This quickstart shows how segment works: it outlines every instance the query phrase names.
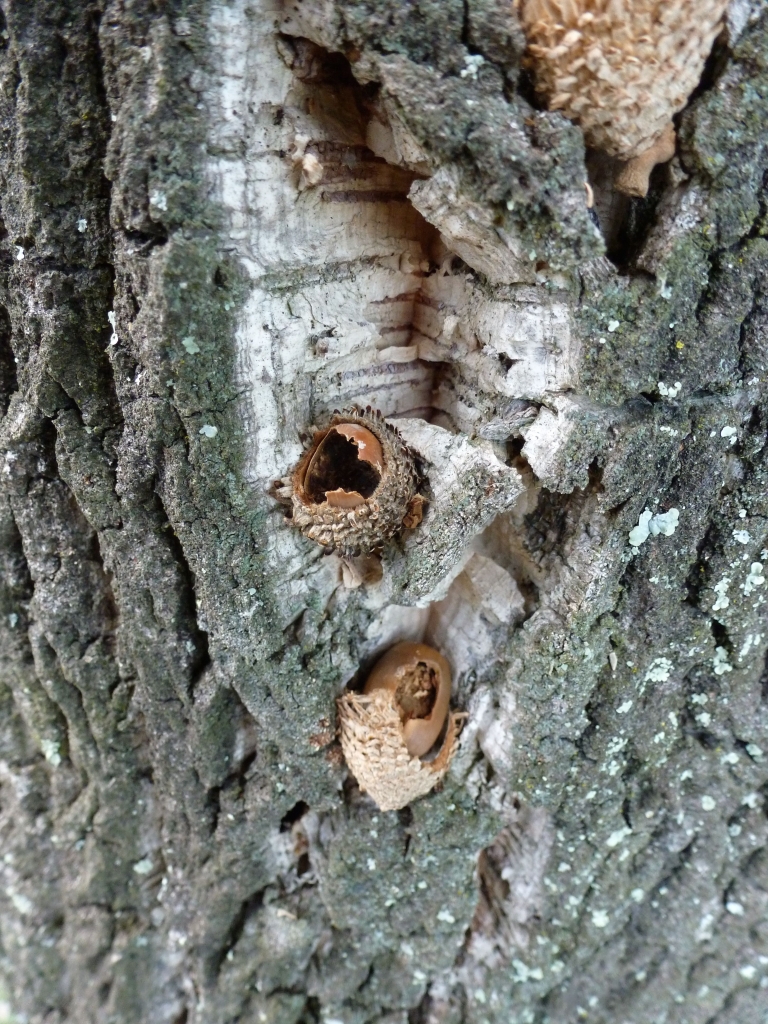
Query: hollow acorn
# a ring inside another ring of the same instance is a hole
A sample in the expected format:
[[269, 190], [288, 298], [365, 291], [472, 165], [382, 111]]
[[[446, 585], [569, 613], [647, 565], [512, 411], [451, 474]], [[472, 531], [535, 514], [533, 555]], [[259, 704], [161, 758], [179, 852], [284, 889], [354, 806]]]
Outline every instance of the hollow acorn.
[[615, 180], [615, 188], [629, 195], [644, 196], [648, 191], [650, 173], [656, 163], [667, 162], [675, 153], [675, 135], [671, 117], [682, 109], [699, 81], [715, 38], [720, 31], [728, 0], [573, 0], [514, 0], [528, 41], [528, 61], [534, 72], [536, 90], [545, 98], [550, 109], [559, 110], [582, 126], [587, 144], [626, 162]]
[[369, 408], [364, 411], [357, 409], [334, 414], [328, 426], [316, 432], [292, 475], [292, 498], [293, 522], [306, 536], [330, 551], [336, 551], [343, 557], [349, 558], [372, 552], [404, 528], [413, 528], [421, 521], [423, 498], [417, 492], [417, 478], [413, 457], [395, 429], [377, 412]]
[[[431, 790], [445, 775], [456, 749], [462, 714], [449, 713], [451, 674], [447, 660], [437, 651], [423, 643], [401, 642], [389, 650], [375, 665], [361, 694], [347, 692], [338, 701], [341, 746], [348, 765], [363, 791], [368, 793], [382, 811], [399, 809]], [[432, 760], [422, 760], [434, 747], [444, 729], [445, 733], [439, 749]]]

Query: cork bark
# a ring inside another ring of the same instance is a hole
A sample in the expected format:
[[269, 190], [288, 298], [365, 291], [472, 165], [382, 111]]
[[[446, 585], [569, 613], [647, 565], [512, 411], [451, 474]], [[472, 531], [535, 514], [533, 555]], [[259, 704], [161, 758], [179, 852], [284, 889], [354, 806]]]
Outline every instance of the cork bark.
[[[585, 148], [580, 128], [541, 107], [521, 62], [525, 41], [509, 2], [486, 0], [1, 0], [0, 195], [0, 962], [15, 1020], [35, 1024], [368, 1024], [762, 1024], [768, 999], [768, 470], [768, 9], [762, 0], [733, 0], [701, 82], [677, 120], [677, 155], [654, 171], [646, 200], [616, 195], [610, 158]], [[357, 403], [391, 418], [418, 461], [424, 521], [382, 548], [380, 578], [357, 575], [287, 523], [273, 483], [292, 471], [314, 426]], [[397, 812], [380, 813], [346, 770], [336, 737], [336, 702], [393, 642], [421, 639], [443, 651], [454, 672], [453, 710], [469, 713], [443, 787]]]

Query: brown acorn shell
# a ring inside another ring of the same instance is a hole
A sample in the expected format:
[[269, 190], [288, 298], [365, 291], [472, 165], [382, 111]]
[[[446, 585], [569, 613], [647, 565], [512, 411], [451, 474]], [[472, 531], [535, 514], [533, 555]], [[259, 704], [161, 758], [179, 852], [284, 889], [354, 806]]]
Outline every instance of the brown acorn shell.
[[706, 58], [720, 29], [729, 0], [536, 0], [514, 0], [528, 41], [528, 60], [533, 69], [537, 91], [545, 97], [550, 108], [559, 110], [582, 127], [588, 144], [624, 161], [639, 157], [669, 131], [672, 115], [681, 110], [700, 80]]
[[[328, 425], [314, 434], [311, 444], [297, 465], [292, 478], [292, 496], [293, 522], [306, 537], [348, 558], [375, 551], [407, 525], [415, 525], [420, 519], [421, 498], [417, 493], [417, 476], [413, 457], [396, 429], [386, 422], [380, 412], [368, 408], [364, 411], [356, 408], [343, 412], [335, 412]], [[371, 495], [360, 502], [345, 500], [334, 491], [332, 501], [315, 502], [305, 491], [305, 481], [312, 462], [321, 445], [333, 428], [347, 424], [357, 425], [371, 432], [379, 443], [383, 460], [379, 482]]]
[[451, 676], [450, 667], [445, 657], [435, 649], [423, 643], [402, 641], [390, 648], [375, 665], [367, 679], [363, 692], [367, 695], [380, 690], [390, 691], [397, 698], [399, 689], [409, 675], [415, 672], [420, 663], [433, 673], [437, 681], [437, 690], [434, 702], [429, 714], [421, 717], [412, 717], [403, 722], [403, 736], [410, 756], [422, 757], [431, 749], [442, 731], [449, 708], [451, 689]]
[[341, 745], [348, 766], [363, 792], [367, 792], [383, 812], [400, 809], [430, 791], [445, 776], [457, 748], [462, 715], [450, 714], [443, 743], [435, 759], [427, 762], [408, 753], [399, 710], [393, 693], [386, 689], [376, 689], [371, 694], [345, 693], [337, 700]]

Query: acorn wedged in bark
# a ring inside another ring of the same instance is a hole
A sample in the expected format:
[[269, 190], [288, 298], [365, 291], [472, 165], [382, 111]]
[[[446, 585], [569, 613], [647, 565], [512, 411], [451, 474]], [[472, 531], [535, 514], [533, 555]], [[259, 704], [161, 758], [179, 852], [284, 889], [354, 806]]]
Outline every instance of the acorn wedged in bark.
[[375, 551], [404, 528], [413, 528], [421, 521], [423, 498], [417, 492], [417, 477], [413, 458], [397, 431], [376, 411], [367, 408], [364, 412], [357, 409], [334, 414], [328, 426], [315, 433], [310, 446], [299, 462], [292, 476], [293, 522], [305, 536], [322, 545], [328, 552], [335, 551], [346, 559]]
[[[429, 792], [445, 775], [456, 750], [462, 714], [449, 713], [451, 683], [450, 668], [445, 658], [436, 650], [422, 643], [400, 642], [389, 650], [373, 668], [362, 694], [347, 691], [338, 701], [341, 746], [347, 763], [362, 791], [367, 792], [382, 811], [396, 810]], [[431, 761], [422, 760], [438, 739], [445, 727], [445, 734], [439, 750]]]

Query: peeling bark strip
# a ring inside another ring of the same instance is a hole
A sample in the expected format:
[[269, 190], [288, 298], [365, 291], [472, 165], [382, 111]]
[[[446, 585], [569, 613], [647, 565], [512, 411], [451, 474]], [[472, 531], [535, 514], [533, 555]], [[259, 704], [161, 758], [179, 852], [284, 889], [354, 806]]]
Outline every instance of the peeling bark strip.
[[[2, 0], [0, 390], [0, 962], [17, 1018], [32, 1024], [573, 1024], [679, 1020], [694, 1024], [763, 1024], [768, 986], [768, 583], [768, 366], [768, 8], [763, 0], [732, 0], [701, 82], [677, 120], [677, 152], [638, 201], [613, 191], [613, 158], [586, 148], [579, 126], [540, 108], [522, 63], [526, 40], [510, 0], [172, 0], [161, 8], [144, 0]], [[357, 404], [389, 418], [416, 460], [424, 521], [381, 546], [379, 572], [343, 562], [291, 528], [268, 489], [297, 464], [312, 427]], [[435, 647], [453, 670], [452, 707], [469, 711], [443, 787], [394, 812], [379, 812], [347, 773], [336, 737], [336, 698], [361, 686], [381, 654], [403, 639]]]

